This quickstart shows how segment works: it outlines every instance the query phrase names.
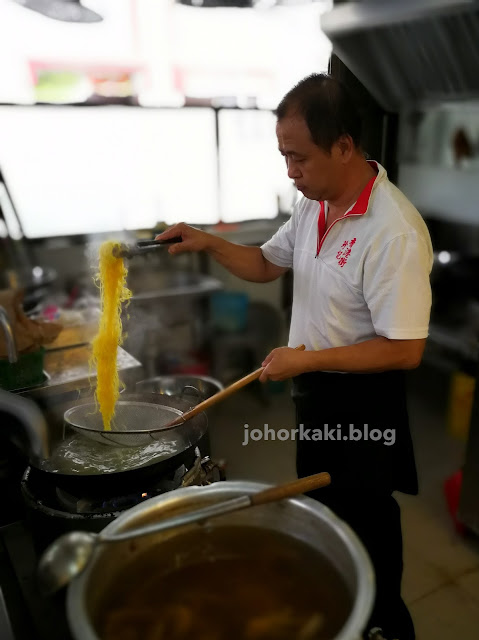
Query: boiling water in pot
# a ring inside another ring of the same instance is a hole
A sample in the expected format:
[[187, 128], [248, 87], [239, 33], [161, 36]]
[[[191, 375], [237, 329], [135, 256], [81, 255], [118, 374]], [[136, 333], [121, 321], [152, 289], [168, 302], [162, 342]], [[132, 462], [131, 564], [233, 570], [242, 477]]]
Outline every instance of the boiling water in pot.
[[116, 575], [92, 614], [98, 635], [103, 640], [237, 640], [323, 640], [334, 638], [345, 622], [352, 608], [352, 598], [341, 577], [328, 560], [305, 544], [286, 535], [249, 527], [217, 527], [208, 526], [175, 537], [149, 549]]
[[186, 444], [179, 434], [176, 440], [155, 441], [148, 445], [140, 447], [112, 447], [86, 439], [76, 434], [62, 441], [54, 450], [51, 457], [47, 460], [42, 462], [41, 468], [51, 473], [74, 474], [82, 474], [82, 475], [119, 472], [138, 468], [145, 465], [154, 460], [159, 462], [163, 459], [169, 458], [185, 448]]

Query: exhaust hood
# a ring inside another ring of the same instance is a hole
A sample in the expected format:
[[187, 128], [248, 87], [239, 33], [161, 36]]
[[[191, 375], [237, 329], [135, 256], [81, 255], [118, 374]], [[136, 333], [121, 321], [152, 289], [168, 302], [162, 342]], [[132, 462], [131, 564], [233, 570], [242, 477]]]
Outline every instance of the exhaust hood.
[[19, 5], [37, 12], [47, 17], [61, 21], [80, 23], [89, 23], [102, 21], [104, 19], [99, 14], [83, 6], [79, 0], [13, 0]]
[[479, 99], [479, 0], [365, 0], [341, 4], [321, 17], [321, 28], [333, 45], [333, 51], [367, 88], [374, 97], [386, 110], [393, 111], [418, 108], [427, 104], [454, 100]]

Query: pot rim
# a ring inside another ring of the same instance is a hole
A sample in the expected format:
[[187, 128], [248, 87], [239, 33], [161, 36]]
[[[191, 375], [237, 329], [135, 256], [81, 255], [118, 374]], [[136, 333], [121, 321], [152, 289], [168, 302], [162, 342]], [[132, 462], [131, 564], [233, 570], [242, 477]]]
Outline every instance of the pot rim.
[[151, 383], [163, 380], [172, 379], [181, 381], [185, 379], [195, 379], [203, 381], [211, 384], [216, 387], [225, 388], [221, 381], [217, 379], [210, 376], [197, 374], [187, 374], [183, 373], [181, 374], [165, 374], [148, 378], [143, 379], [135, 383], [135, 387], [138, 388], [143, 384]]
[[[361, 541], [350, 527], [325, 505], [306, 496], [302, 495], [295, 498], [288, 498], [286, 501], [305, 511], [310, 512], [329, 524], [350, 553], [357, 577], [357, 596], [348, 619], [334, 640], [357, 640], [359, 632], [364, 630], [372, 610], [375, 596], [375, 576], [371, 561]], [[274, 486], [268, 483], [235, 480], [237, 481], [225, 481], [207, 486], [196, 486], [180, 488], [142, 502], [125, 512], [103, 529], [104, 534], [113, 534], [132, 525], [138, 516], [148, 510], [160, 512], [158, 505], [168, 506], [185, 496], [193, 497], [208, 492], [209, 495], [217, 493], [221, 498], [226, 499], [239, 495], [255, 493]], [[84, 599], [89, 577], [94, 567], [95, 562], [101, 552], [101, 547], [97, 547], [84, 571], [78, 577], [74, 578], [68, 587], [66, 600], [67, 618], [74, 640], [101, 640], [95, 632], [88, 618]]]

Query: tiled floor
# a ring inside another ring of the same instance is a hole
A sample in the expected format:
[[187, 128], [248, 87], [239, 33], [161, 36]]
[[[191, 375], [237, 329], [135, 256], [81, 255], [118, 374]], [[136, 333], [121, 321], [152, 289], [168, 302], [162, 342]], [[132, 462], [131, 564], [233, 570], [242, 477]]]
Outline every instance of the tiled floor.
[[[419, 497], [397, 495], [402, 511], [404, 538], [404, 563], [403, 595], [413, 617], [418, 640], [479, 640], [479, 540], [473, 537], [463, 538], [456, 533], [446, 508], [442, 487], [444, 480], [461, 466], [465, 445], [449, 436], [445, 421], [447, 397], [447, 379], [442, 376], [430, 376], [431, 372], [423, 367], [411, 374], [409, 400], [411, 424], [415, 446], [421, 489]], [[213, 456], [227, 460], [227, 479], [244, 479], [279, 482], [295, 478], [294, 457], [294, 442], [260, 441], [243, 446], [244, 424], [249, 424], [250, 428], [261, 427], [266, 423], [275, 428], [290, 428], [294, 423], [293, 407], [287, 391], [269, 396], [269, 404], [263, 404], [255, 388], [251, 387], [228, 399], [210, 414]]]

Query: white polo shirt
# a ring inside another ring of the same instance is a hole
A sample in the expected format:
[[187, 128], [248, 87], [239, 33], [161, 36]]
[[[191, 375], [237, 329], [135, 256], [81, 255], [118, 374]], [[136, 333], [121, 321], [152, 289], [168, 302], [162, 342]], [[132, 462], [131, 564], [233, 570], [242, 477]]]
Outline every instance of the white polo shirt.
[[377, 163], [371, 162], [379, 173], [366, 187], [354, 205], [339, 219], [331, 225], [318, 244], [318, 216], [321, 207], [327, 207], [327, 203], [319, 203], [303, 197], [296, 206], [291, 217], [261, 249], [266, 259], [278, 266], [294, 268], [293, 306], [289, 340], [291, 348], [303, 343], [309, 351], [351, 345], [381, 336], [393, 339], [418, 339], [427, 337], [431, 305], [431, 291], [429, 277], [432, 268], [433, 254], [429, 233], [420, 213], [388, 179], [385, 169]]

